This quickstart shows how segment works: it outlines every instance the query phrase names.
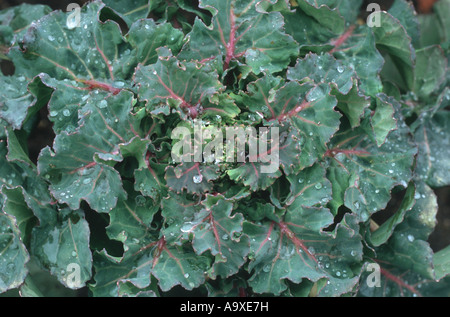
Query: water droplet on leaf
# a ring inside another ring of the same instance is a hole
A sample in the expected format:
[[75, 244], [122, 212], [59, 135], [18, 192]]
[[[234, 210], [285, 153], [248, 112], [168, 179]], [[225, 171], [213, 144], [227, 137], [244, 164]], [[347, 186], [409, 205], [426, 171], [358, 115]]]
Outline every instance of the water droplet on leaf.
[[203, 179], [202, 175], [197, 175], [193, 176], [193, 181], [195, 184], [199, 184], [201, 183]]
[[108, 106], [108, 102], [106, 100], [102, 100], [98, 103], [98, 107], [102, 109], [107, 107]]

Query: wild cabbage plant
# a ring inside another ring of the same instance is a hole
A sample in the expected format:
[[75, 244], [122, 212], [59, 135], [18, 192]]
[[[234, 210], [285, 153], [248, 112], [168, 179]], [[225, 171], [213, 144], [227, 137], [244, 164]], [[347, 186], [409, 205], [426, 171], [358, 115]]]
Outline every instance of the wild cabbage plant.
[[[437, 199], [433, 189], [450, 185], [450, 98], [448, 64], [450, 37], [450, 0], [438, 0], [430, 17], [418, 16], [406, 0], [396, 0], [388, 11], [367, 10], [360, 1], [265, 0], [135, 1], [94, 0], [81, 8], [73, 4], [65, 13], [42, 5], [22, 5], [0, 11], [1, 58], [15, 67], [13, 72], [0, 75], [0, 293], [16, 289], [24, 296], [47, 295], [41, 275], [45, 271], [66, 289], [87, 290], [90, 296], [167, 296], [177, 294], [188, 296], [449, 296], [450, 248], [433, 251], [427, 239], [436, 227]], [[54, 137], [34, 155], [30, 150], [41, 125], [49, 121]]]

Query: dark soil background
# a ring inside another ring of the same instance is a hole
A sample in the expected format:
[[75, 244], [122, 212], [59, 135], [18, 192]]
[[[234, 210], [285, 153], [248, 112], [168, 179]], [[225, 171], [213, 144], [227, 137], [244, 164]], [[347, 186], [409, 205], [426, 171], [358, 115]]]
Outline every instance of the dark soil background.
[[[429, 242], [433, 250], [437, 252], [450, 244], [450, 187], [434, 189], [438, 199], [439, 211], [437, 217], [438, 223], [434, 231], [429, 238]], [[41, 119], [36, 128], [29, 143], [31, 159], [36, 160], [38, 154], [41, 149], [48, 145], [52, 145], [54, 137], [51, 125], [47, 118], [46, 108], [41, 111]], [[18, 0], [0, 0], [0, 9], [4, 9], [12, 6], [16, 6], [22, 3], [41, 4], [45, 4], [56, 10], [61, 10], [65, 11], [69, 3], [78, 3], [81, 7], [88, 0], [46, 0], [28, 0], [24, 1]], [[436, 0], [415, 0], [413, 2], [419, 14], [426, 14], [432, 11], [432, 6]], [[381, 213], [385, 215], [378, 215], [378, 218], [381, 222], [392, 214], [402, 197], [401, 193], [394, 195], [392, 200], [387, 209]], [[379, 3], [383, 10], [387, 10], [395, 0], [366, 0], [362, 8], [366, 8], [368, 4], [374, 2]], [[2, 65], [3, 72], [8, 73], [12, 73], [11, 65]], [[362, 10], [363, 15], [366, 10]]]

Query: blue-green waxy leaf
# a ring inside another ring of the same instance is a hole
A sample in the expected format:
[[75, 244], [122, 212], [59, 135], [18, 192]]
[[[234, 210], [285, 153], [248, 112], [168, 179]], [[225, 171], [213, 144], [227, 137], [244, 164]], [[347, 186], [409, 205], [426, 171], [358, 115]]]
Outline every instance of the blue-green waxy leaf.
[[51, 273], [57, 277], [59, 281], [68, 287], [74, 289], [78, 289], [84, 287], [87, 281], [91, 279], [92, 256], [89, 244], [90, 231], [88, 223], [84, 218], [82, 211], [72, 211], [67, 209], [59, 211], [58, 222], [45, 224], [42, 225], [36, 229], [32, 247], [33, 253], [38, 256], [41, 263], [49, 269]]
[[405, 29], [408, 35], [411, 39], [413, 46], [415, 46], [418, 44], [420, 37], [420, 31], [418, 17], [413, 4], [405, 0], [399, 0], [394, 2], [387, 12], [395, 18], [399, 20], [401, 24]]
[[168, 242], [174, 242], [179, 243], [192, 238], [192, 245], [196, 253], [200, 255], [208, 251], [215, 257], [215, 261], [209, 273], [211, 277], [221, 276], [226, 277], [236, 273], [245, 261], [249, 246], [248, 237], [242, 234], [243, 216], [238, 213], [231, 216], [233, 204], [224, 200], [223, 197], [218, 197], [208, 196], [207, 199], [200, 204], [196, 204], [185, 199], [170, 199], [163, 201], [163, 214], [169, 227], [163, 231], [168, 237]]
[[23, 217], [23, 213], [17, 214], [13, 214], [19, 210], [14, 210], [14, 205], [9, 202], [10, 198], [2, 193], [0, 193], [0, 205], [1, 209], [0, 216], [0, 293], [19, 287], [24, 281], [28, 273], [28, 269], [26, 265], [30, 257], [26, 247], [23, 241], [23, 235], [20, 230], [21, 222], [26, 221], [26, 217]]
[[304, 81], [307, 82], [310, 80], [317, 84], [324, 83], [330, 84], [332, 87], [337, 89], [340, 94], [347, 95], [353, 85], [352, 77], [356, 77], [353, 69], [344, 65], [341, 61], [336, 60], [332, 55], [328, 54], [321, 55], [309, 54], [303, 59], [299, 59], [294, 68], [289, 68], [287, 76], [288, 80], [296, 80], [300, 82]]
[[400, 22], [387, 12], [380, 12], [379, 15], [380, 23], [380, 27], [372, 27], [375, 38], [376, 45], [379, 50], [388, 54], [399, 71], [404, 84], [410, 89], [413, 85], [413, 74], [416, 56], [414, 47], [412, 46], [411, 39], [407, 34], [407, 32]]
[[219, 176], [218, 171], [218, 166], [211, 164], [193, 163], [183, 163], [176, 166], [168, 166], [166, 169], [165, 179], [168, 187], [180, 194], [184, 189], [189, 193], [201, 194], [206, 192], [211, 191], [213, 185], [212, 181], [216, 180]]
[[283, 32], [283, 16], [278, 12], [265, 13], [257, 10], [256, 1], [248, 0], [243, 1], [227, 0], [201, 0], [199, 6], [212, 12], [213, 18], [210, 26], [205, 25], [200, 19], [196, 19], [192, 31], [188, 35], [189, 39], [180, 55], [181, 59], [205, 61], [218, 56], [223, 56], [223, 69], [227, 70], [235, 61], [243, 59], [255, 74], [259, 74], [266, 69], [270, 73], [278, 72], [288, 65], [291, 57], [295, 56], [298, 51], [298, 46], [292, 38]]
[[48, 178], [51, 183], [50, 189], [55, 198], [61, 203], [67, 204], [74, 209], [79, 208], [80, 200], [86, 200], [94, 210], [101, 212], [109, 212], [116, 204], [118, 198], [124, 198], [126, 194], [123, 189], [119, 173], [110, 165], [123, 160], [120, 146], [128, 145], [135, 139], [140, 138], [136, 131], [137, 123], [134, 117], [130, 112], [132, 105], [132, 97], [130, 93], [123, 92], [104, 100], [109, 104], [107, 108], [94, 107], [83, 118], [81, 127], [76, 133], [70, 134], [63, 132], [56, 137], [52, 150], [48, 147], [41, 152], [38, 164], [40, 174]]
[[415, 203], [414, 199], [415, 195], [414, 194], [415, 190], [414, 185], [410, 184], [407, 189], [401, 205], [396, 213], [373, 232], [370, 235], [369, 241], [375, 246], [379, 246], [387, 241], [393, 232], [396, 226], [403, 221], [406, 213], [411, 210]]
[[119, 200], [116, 207], [109, 213], [110, 217], [110, 223], [106, 230], [108, 235], [110, 238], [121, 242], [124, 244], [124, 248], [126, 249], [146, 240], [148, 234], [152, 229], [152, 222], [155, 215], [158, 211], [160, 207], [159, 204], [155, 204], [151, 198], [145, 197], [132, 189], [132, 185], [129, 183], [125, 183], [124, 186], [128, 196], [126, 200]]
[[360, 87], [365, 94], [369, 96], [374, 96], [378, 93], [382, 92], [382, 84], [380, 78], [380, 73], [385, 62], [381, 54], [376, 47], [376, 39], [371, 28], [366, 25], [361, 26], [350, 26], [345, 32], [340, 35], [335, 37], [331, 42], [334, 47], [329, 51], [338, 59], [344, 61], [344, 63], [355, 70], [357, 75], [360, 80]]
[[135, 48], [132, 53], [136, 55], [136, 59], [140, 64], [145, 65], [156, 63], [158, 55], [157, 49], [166, 45], [175, 55], [182, 48], [184, 35], [180, 30], [175, 28], [169, 23], [156, 24], [152, 19], [141, 19], [134, 22], [126, 36], [126, 38], [131, 45]]
[[441, 84], [445, 82], [445, 76], [448, 72], [448, 61], [444, 54], [444, 52], [440, 46], [431, 46], [416, 50], [416, 66], [414, 72], [414, 83], [412, 89], [418, 97], [426, 98], [430, 95], [439, 90]]
[[372, 141], [368, 135], [357, 129], [336, 136], [326, 154], [330, 161], [329, 173], [333, 176], [332, 182], [334, 199], [344, 203], [346, 207], [350, 209], [361, 216], [363, 220], [367, 220], [368, 216], [377, 211], [385, 208], [390, 198], [390, 191], [395, 185], [400, 185], [406, 188], [413, 175], [412, 171], [414, 156], [417, 150], [410, 136], [408, 126], [403, 122], [398, 124], [398, 129], [390, 133], [383, 145], [379, 147]]
[[152, 199], [157, 200], [162, 197], [162, 193], [166, 187], [166, 184], [164, 179], [165, 171], [166, 166], [154, 162], [150, 160], [148, 160], [145, 167], [143, 167], [135, 171], [135, 190], [139, 191], [145, 196], [151, 197]]
[[[378, 264], [381, 279], [379, 287], [367, 288], [365, 284], [360, 293], [366, 296], [430, 296], [426, 293], [433, 293], [433, 285], [445, 275], [444, 270], [435, 269], [435, 265], [445, 265], [439, 256], [434, 255], [427, 241], [436, 224], [436, 216], [438, 208], [436, 195], [424, 182], [417, 182], [415, 190], [411, 191], [412, 187], [408, 188], [402, 208], [408, 204], [412, 197], [415, 203], [411, 209], [404, 214], [404, 220], [392, 230], [388, 240], [383, 239], [383, 243], [375, 249], [376, 256], [375, 260]], [[392, 223], [391, 219], [378, 230], [384, 231], [388, 228], [387, 224]], [[373, 234], [378, 235], [376, 230]]]
[[448, 276], [450, 273], [450, 268], [449, 257], [450, 247], [448, 247], [434, 254], [433, 262], [434, 262], [436, 273], [436, 280], [440, 280], [444, 277]]
[[50, 6], [38, 4], [34, 5], [26, 3], [22, 3], [22, 4], [0, 11], [0, 21], [2, 21], [1, 25], [0, 46], [12, 46], [16, 43], [21, 40], [21, 38], [25, 33], [27, 29], [31, 24], [52, 11], [51, 10]]
[[112, 21], [100, 22], [99, 18], [100, 10], [105, 6], [99, 2], [95, 2], [82, 8], [80, 12], [80, 20], [72, 26], [69, 13], [55, 11], [41, 19], [27, 30], [20, 48], [16, 47], [11, 50], [10, 55], [16, 66], [26, 77], [33, 77], [42, 72], [60, 80], [67, 79], [74, 80], [80, 83], [84, 83], [86, 88], [91, 85], [111, 84], [118, 77], [123, 79], [129, 76], [135, 66], [130, 59], [131, 47], [125, 41], [122, 35], [118, 24]]
[[[316, 86], [309, 83], [305, 83], [301, 84], [295, 81], [289, 82], [275, 91], [274, 90], [279, 87], [279, 81], [266, 76], [249, 85], [249, 90], [254, 93], [249, 94], [242, 99], [244, 103], [249, 105], [249, 109], [257, 115], [262, 116], [269, 124], [290, 125], [296, 132], [296, 138], [299, 142], [300, 159], [299, 169], [312, 165], [320, 157], [326, 152], [326, 144], [338, 129], [341, 115], [334, 109], [337, 104], [336, 98], [330, 95], [331, 88], [326, 84], [320, 84]], [[260, 105], [259, 110], [257, 106], [258, 102]]]
[[450, 171], [448, 159], [448, 150], [450, 141], [445, 131], [448, 131], [450, 127], [450, 115], [448, 111], [438, 111], [432, 118], [424, 120], [422, 124], [415, 130], [415, 139], [419, 147], [419, 151], [416, 171], [419, 178], [425, 181], [431, 186], [448, 186], [450, 183]]
[[[211, 98], [216, 94], [224, 89], [223, 85], [219, 82], [217, 74], [207, 66], [192, 62], [183, 63], [164, 50], [160, 50], [161, 55], [156, 64], [147, 66], [138, 66], [134, 80], [139, 87], [139, 91], [142, 100], [147, 101], [147, 106], [151, 113], [156, 115], [160, 113], [168, 115], [173, 107], [183, 115], [196, 119], [204, 110], [203, 105], [209, 101], [214, 104]], [[220, 109], [221, 105], [216, 105], [219, 111], [224, 112]], [[170, 56], [164, 56], [166, 52]]]
[[345, 297], [364, 296], [450, 296], [450, 248], [446, 246], [441, 194], [450, 183], [449, 150], [449, 115], [450, 0], [437, 0], [430, 15], [416, 14], [412, 2], [397, 0], [377, 12], [377, 6], [362, 0], [176, 0], [93, 0], [80, 7], [73, 3], [54, 12], [47, 6], [25, 4], [0, 10], [0, 264], [0, 295], [52, 296], [55, 282], [59, 294], [105, 297], [236, 296]]
[[274, 204], [280, 207], [293, 205], [296, 206], [313, 206], [319, 203], [324, 205], [331, 200], [331, 195], [332, 185], [325, 176], [325, 169], [317, 163], [311, 167], [304, 169], [297, 174], [288, 175], [287, 178], [290, 184], [290, 191], [286, 198], [281, 201], [275, 196], [276, 192], [274, 191], [271, 197]]
[[129, 26], [136, 20], [146, 18], [150, 12], [152, 8], [156, 5], [162, 1], [137, 0], [131, 0], [121, 1], [113, 0], [115, 1], [109, 0], [104, 0], [103, 3], [105, 3], [108, 7], [113, 9]]
[[[39, 79], [33, 79], [30, 84], [24, 76], [0, 76], [0, 84], [3, 89], [0, 95], [0, 118], [8, 123], [8, 125], [14, 129], [21, 129], [26, 122], [28, 120], [47, 102], [50, 95], [50, 90], [43, 86]], [[38, 94], [41, 98], [37, 98]]]
[[162, 237], [162, 239], [152, 242], [138, 250], [133, 249], [129, 251], [134, 253], [122, 258], [113, 257], [109, 255], [104, 251], [95, 255], [96, 263], [95, 269], [97, 273], [95, 278], [96, 283], [90, 286], [95, 296], [117, 296], [121, 283], [131, 282], [135, 286], [141, 289], [147, 288], [152, 285], [154, 277], [161, 290], [167, 292], [177, 285], [179, 285], [188, 290], [192, 290], [202, 285], [205, 281], [205, 270], [208, 266], [208, 258], [195, 254], [192, 250], [188, 250], [178, 246], [169, 246]]
[[367, 132], [375, 141], [378, 146], [381, 146], [385, 141], [391, 131], [397, 129], [397, 121], [395, 117], [395, 110], [394, 106], [398, 109], [399, 104], [393, 97], [388, 97], [384, 94], [378, 94], [375, 99], [376, 107], [374, 111], [362, 122], [362, 126]]
[[343, 32], [345, 27], [345, 21], [340, 14], [338, 9], [339, 5], [334, 1], [322, 1], [318, 2], [309, 0], [302, 0], [297, 2], [298, 6], [302, 11], [311, 16], [321, 24], [330, 29], [334, 29], [338, 33]]
[[332, 217], [328, 210], [323, 208], [289, 208], [283, 222], [265, 222], [260, 224], [244, 223], [244, 230], [251, 239], [249, 258], [251, 262], [248, 269], [252, 274], [249, 283], [255, 293], [270, 293], [279, 294], [287, 288], [286, 279], [298, 284], [302, 278], [306, 278], [314, 282], [324, 278], [329, 281], [328, 286], [320, 290], [324, 296], [335, 296], [349, 291], [358, 280], [350, 267], [352, 262], [356, 262], [361, 258], [362, 252], [361, 236], [354, 230], [357, 226], [357, 222], [354, 216], [347, 217], [345, 222], [336, 228], [335, 232], [332, 236], [322, 232], [322, 229], [332, 223]]

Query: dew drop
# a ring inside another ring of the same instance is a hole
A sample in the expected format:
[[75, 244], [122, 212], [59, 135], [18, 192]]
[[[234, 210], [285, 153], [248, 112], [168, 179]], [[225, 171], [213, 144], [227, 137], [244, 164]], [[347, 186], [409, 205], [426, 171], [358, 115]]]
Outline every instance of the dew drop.
[[98, 105], [98, 107], [102, 109], [107, 107], [108, 105], [107, 101], [105, 100], [101, 100]]
[[51, 43], [52, 42], [56, 39], [52, 36], [50, 35], [49, 34], [48, 39]]
[[87, 178], [83, 180], [83, 184], [87, 185], [87, 184], [91, 183], [92, 179], [91, 178]]
[[189, 278], [190, 274], [189, 276], [189, 273], [185, 273], [184, 276], [186, 279]]
[[70, 110], [66, 109], [64, 111], [63, 109], [63, 114], [65, 117], [69, 117], [70, 115]]
[[135, 201], [138, 206], [144, 206], [146, 202], [146, 200], [144, 196], [140, 195], [138, 195], [137, 197], [136, 195]]
[[316, 189], [319, 190], [323, 188], [321, 187], [323, 187], [321, 183], [317, 183], [315, 186]]
[[344, 67], [341, 65], [340, 64], [337, 68], [337, 70], [339, 73], [343, 73], [344, 71]]
[[9, 263], [6, 267], [6, 270], [9, 272], [13, 272], [16, 267], [17, 266], [13, 263]]
[[408, 241], [413, 242], [415, 239], [416, 238], [412, 235], [410, 233], [407, 237]]
[[202, 175], [197, 175], [193, 176], [193, 181], [195, 184], [199, 184], [201, 183], [203, 179]]

